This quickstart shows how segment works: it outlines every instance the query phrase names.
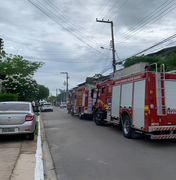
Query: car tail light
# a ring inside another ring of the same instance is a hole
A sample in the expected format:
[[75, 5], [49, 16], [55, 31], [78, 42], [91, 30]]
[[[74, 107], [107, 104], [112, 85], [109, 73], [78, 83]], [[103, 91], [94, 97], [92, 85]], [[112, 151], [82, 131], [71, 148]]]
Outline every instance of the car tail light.
[[25, 121], [33, 121], [34, 119], [34, 115], [33, 114], [29, 114], [27, 115], [26, 116]]
[[44, 105], [41, 106], [44, 107]]

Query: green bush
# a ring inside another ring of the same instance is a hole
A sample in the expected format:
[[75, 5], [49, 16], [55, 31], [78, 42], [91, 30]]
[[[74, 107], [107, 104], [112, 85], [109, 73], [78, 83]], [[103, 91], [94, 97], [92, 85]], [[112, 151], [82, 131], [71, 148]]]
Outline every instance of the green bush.
[[0, 93], [0, 102], [7, 101], [18, 101], [18, 95], [16, 94], [6, 94]]

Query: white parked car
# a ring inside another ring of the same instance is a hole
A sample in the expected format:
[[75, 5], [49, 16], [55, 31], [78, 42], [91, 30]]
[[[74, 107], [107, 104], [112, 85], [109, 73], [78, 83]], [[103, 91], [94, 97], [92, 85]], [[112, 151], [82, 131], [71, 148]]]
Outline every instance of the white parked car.
[[41, 111], [43, 112], [44, 111], [53, 111], [53, 105], [49, 102], [45, 103], [43, 103], [41, 107]]
[[66, 108], [67, 107], [66, 103], [61, 103], [60, 106], [60, 108]]
[[41, 107], [44, 103], [47, 103], [47, 101], [41, 101], [40, 104]]
[[7, 135], [20, 134], [24, 134], [29, 135], [29, 140], [33, 140], [35, 135], [34, 133], [36, 126], [36, 116], [33, 110], [32, 105], [30, 102], [9, 101], [8, 101], [6, 102], [0, 102], [0, 135]]

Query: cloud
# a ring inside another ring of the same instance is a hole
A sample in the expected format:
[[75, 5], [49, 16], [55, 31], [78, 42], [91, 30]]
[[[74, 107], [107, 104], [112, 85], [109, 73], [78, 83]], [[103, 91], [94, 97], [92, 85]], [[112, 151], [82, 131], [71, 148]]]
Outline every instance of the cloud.
[[[20, 54], [26, 59], [33, 61], [44, 61], [45, 65], [35, 73], [34, 77], [39, 84], [43, 84], [50, 89], [52, 94], [55, 95], [55, 88], [66, 88], [63, 84], [65, 76], [60, 74], [61, 70], [68, 72], [70, 77], [69, 82], [71, 88], [86, 80], [86, 76], [92, 76], [100, 72], [112, 63], [112, 51], [99, 48], [102, 46], [110, 50], [109, 46], [111, 38], [111, 24], [96, 22], [96, 18], [113, 21], [115, 45], [116, 51], [120, 59], [124, 59], [145, 49], [175, 32], [175, 13], [174, 9], [176, 6], [174, 1], [168, 0], [169, 1], [161, 0], [156, 1], [152, 0], [148, 1], [144, 0], [111, 0], [106, 2], [103, 0], [91, 0], [87, 1], [77, 0], [67, 0], [63, 1], [59, 0], [30, 0], [34, 5], [28, 1], [20, 0], [14, 2], [7, 0], [2, 2], [0, 7], [1, 15], [0, 20], [1, 36], [4, 40], [4, 48], [7, 53]], [[104, 74], [105, 75], [113, 71], [111, 69]]]

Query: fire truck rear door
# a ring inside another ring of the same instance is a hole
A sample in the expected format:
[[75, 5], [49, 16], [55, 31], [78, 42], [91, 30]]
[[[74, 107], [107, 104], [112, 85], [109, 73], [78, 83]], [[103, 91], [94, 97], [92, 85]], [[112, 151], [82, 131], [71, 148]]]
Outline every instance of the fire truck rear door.
[[134, 82], [134, 86], [133, 103], [133, 120], [132, 125], [133, 123], [134, 127], [139, 128], [141, 128], [139, 129], [144, 128], [144, 115], [145, 99], [145, 80], [142, 80]]

